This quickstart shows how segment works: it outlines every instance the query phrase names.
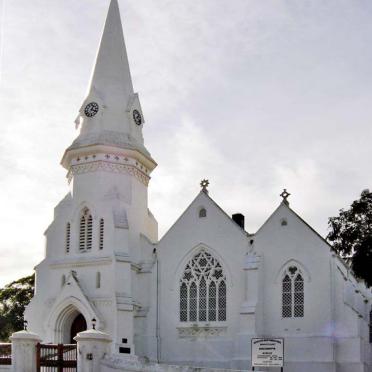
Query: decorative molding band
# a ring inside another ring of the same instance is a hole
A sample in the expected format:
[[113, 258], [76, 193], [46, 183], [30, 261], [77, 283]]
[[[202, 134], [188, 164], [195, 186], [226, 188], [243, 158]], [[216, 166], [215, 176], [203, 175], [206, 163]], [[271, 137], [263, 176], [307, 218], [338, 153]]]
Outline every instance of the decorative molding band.
[[103, 171], [113, 173], [122, 173], [131, 175], [135, 177], [142, 183], [147, 187], [149, 182], [150, 177], [138, 168], [137, 169], [138, 165], [127, 164], [115, 163], [107, 161], [100, 160], [98, 161], [92, 161], [84, 163], [71, 165], [70, 169], [67, 175], [68, 181], [70, 183], [74, 175], [99, 171]]
[[225, 333], [226, 333], [227, 327], [199, 326], [191, 326], [187, 327], [177, 327], [178, 331], [178, 335], [180, 338], [207, 337], [213, 337], [220, 336]]

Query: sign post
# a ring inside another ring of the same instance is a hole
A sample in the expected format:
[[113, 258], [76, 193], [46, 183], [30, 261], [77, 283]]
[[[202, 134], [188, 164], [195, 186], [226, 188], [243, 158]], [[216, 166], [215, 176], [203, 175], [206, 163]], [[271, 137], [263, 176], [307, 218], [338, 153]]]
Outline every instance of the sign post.
[[254, 371], [256, 367], [280, 367], [282, 372], [283, 372], [284, 358], [284, 338], [251, 338], [251, 352], [252, 370]]

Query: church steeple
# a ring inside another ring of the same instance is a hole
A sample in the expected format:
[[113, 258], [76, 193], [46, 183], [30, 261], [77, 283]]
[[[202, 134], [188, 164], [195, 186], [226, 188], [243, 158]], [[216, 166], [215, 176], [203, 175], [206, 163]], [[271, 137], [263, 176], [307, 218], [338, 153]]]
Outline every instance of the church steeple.
[[111, 1], [102, 36], [93, 73], [89, 90], [89, 94], [94, 94], [97, 92], [101, 93], [107, 107], [111, 109], [120, 109], [128, 101], [130, 96], [134, 94], [124, 38], [119, 8], [117, 0], [111, 0]]
[[69, 169], [70, 163], [68, 154], [72, 151], [76, 154], [77, 150], [95, 145], [112, 146], [123, 149], [136, 150], [153, 162], [148, 152], [144, 146], [142, 131], [144, 121], [141, 107], [137, 93], [134, 93], [130, 71], [119, 9], [118, 0], [111, 0], [89, 88], [88, 94], [81, 107], [76, 122], [80, 132], [71, 146], [67, 149], [62, 161], [63, 166]]

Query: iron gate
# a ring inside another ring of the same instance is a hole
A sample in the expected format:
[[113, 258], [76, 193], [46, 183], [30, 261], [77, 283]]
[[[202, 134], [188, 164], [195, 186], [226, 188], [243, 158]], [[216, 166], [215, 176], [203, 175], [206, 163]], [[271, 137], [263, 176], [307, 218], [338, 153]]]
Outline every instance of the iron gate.
[[37, 372], [77, 372], [77, 344], [42, 344], [38, 343], [36, 347], [37, 347]]

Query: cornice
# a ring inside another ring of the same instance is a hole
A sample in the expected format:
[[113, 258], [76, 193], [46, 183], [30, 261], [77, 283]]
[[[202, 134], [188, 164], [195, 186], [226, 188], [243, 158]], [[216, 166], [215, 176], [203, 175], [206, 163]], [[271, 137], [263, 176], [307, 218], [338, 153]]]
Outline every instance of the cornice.
[[144, 147], [145, 146], [136, 146], [117, 140], [124, 134], [113, 132], [109, 132], [109, 137], [116, 140], [104, 140], [90, 141], [75, 143], [77, 140], [68, 148], [66, 150], [61, 161], [62, 166], [67, 169], [69, 169], [71, 164], [72, 159], [77, 158], [83, 159], [86, 156], [101, 154], [111, 154], [114, 156], [125, 158], [130, 158], [141, 163], [144, 167], [148, 169], [148, 175], [158, 164], [152, 159], [150, 155]]

